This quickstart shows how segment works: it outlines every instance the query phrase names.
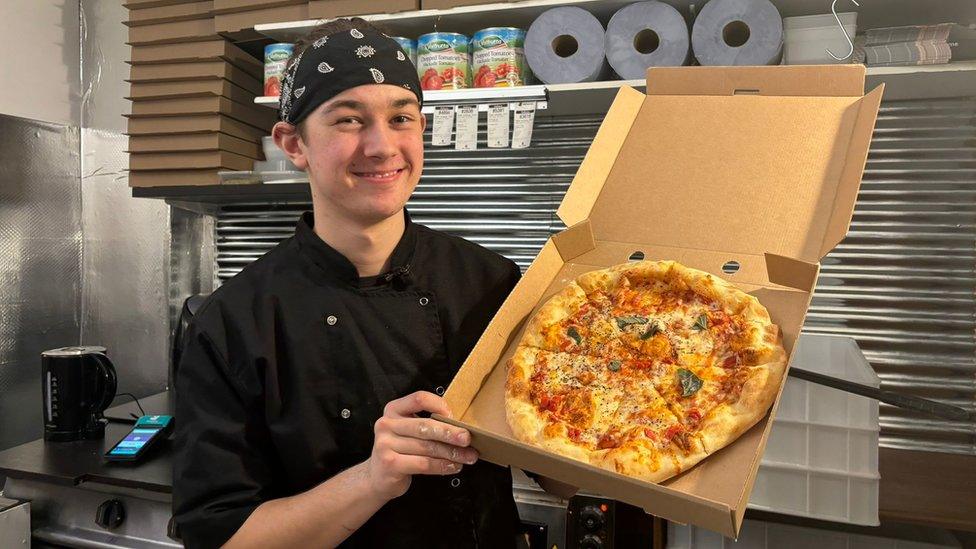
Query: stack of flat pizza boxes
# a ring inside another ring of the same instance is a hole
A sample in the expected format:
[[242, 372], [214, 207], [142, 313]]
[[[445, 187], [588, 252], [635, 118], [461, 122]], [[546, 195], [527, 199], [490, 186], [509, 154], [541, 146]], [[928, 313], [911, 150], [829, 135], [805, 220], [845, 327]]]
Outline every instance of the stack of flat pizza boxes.
[[224, 170], [251, 170], [255, 160], [263, 160], [260, 138], [268, 134], [275, 121], [275, 111], [253, 103], [263, 86], [263, 62], [242, 50], [215, 30], [214, 1], [175, 2], [171, 0], [129, 0], [129, 43], [131, 47], [129, 98], [133, 102], [128, 122], [131, 186], [210, 185], [219, 183], [218, 172]]
[[[483, 459], [536, 472], [641, 507], [653, 515], [710, 529], [729, 537], [737, 537], [779, 398], [765, 418], [735, 441], [682, 474], [659, 484], [647, 483], [543, 451], [514, 440], [505, 420], [504, 391], [505, 367], [529, 319], [548, 298], [580, 274], [626, 262], [637, 251], [650, 260], [670, 259], [721, 277], [758, 298], [781, 329], [785, 349], [791, 354], [810, 302], [821, 260], [847, 233], [882, 94], [881, 87], [865, 95], [863, 66], [839, 66], [650, 68], [646, 95], [626, 86], [620, 90], [557, 213], [569, 228], [551, 238], [494, 318], [445, 394], [456, 420], [442, 419], [468, 428]], [[722, 267], [735, 261], [740, 268], [728, 275]]]
[[300, 21], [309, 19], [308, 0], [214, 0], [215, 30], [223, 35], [234, 37], [241, 35], [245, 36], [255, 25], [293, 21]]

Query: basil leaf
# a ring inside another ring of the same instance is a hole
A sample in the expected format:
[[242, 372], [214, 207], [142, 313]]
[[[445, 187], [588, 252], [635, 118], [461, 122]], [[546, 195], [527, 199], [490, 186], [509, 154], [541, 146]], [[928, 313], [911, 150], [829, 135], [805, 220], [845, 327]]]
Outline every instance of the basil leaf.
[[650, 338], [656, 335], [662, 331], [662, 330], [657, 322], [651, 322], [646, 331], [641, 334], [640, 337], [641, 340], [645, 340]]
[[635, 324], [644, 324], [648, 322], [648, 318], [639, 316], [627, 316], [616, 318], [617, 326], [622, 330], [626, 328], [627, 326]]
[[576, 345], [580, 345], [582, 340], [581, 336], [575, 327], [570, 327], [567, 331], [567, 336], [573, 339]]
[[614, 372], [620, 371], [621, 367], [621, 361], [617, 360], [612, 360], [609, 364], [609, 369]]
[[687, 397], [694, 394], [701, 389], [703, 382], [700, 378], [688, 369], [681, 368], [677, 370], [677, 375], [682, 388], [682, 397]]
[[694, 329], [700, 331], [708, 329], [708, 319], [707, 315], [703, 313], [698, 318], [695, 323], [693, 327]]

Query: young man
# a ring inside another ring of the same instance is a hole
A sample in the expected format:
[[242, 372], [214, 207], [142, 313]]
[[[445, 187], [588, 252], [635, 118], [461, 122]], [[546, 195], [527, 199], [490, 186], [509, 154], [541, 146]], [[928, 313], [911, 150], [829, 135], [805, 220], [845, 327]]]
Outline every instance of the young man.
[[404, 206], [419, 180], [423, 165], [422, 94], [415, 68], [394, 41], [360, 20], [339, 20], [326, 25], [298, 44], [282, 88], [281, 120], [272, 131], [276, 142], [309, 177], [314, 210], [300, 218], [295, 234], [218, 289], [198, 312], [187, 335], [177, 382], [177, 422], [173, 501], [175, 516], [186, 547], [322, 547], [343, 544], [353, 547], [503, 547], [515, 544], [517, 521], [509, 469], [478, 461], [467, 431], [428, 418], [429, 413], [451, 414], [440, 396], [519, 277], [515, 263], [472, 243], [412, 223]]

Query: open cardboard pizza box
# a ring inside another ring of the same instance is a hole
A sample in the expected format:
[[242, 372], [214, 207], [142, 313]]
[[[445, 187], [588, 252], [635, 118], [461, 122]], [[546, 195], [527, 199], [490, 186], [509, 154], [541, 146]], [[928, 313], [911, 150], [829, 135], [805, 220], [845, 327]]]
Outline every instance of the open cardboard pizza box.
[[[653, 515], [710, 529], [731, 537], [737, 537], [779, 398], [766, 418], [731, 444], [680, 475], [655, 486], [516, 442], [506, 422], [504, 400], [506, 366], [527, 322], [543, 302], [581, 273], [625, 262], [638, 250], [647, 259], [671, 259], [726, 279], [759, 299], [782, 330], [784, 346], [791, 355], [816, 283], [820, 261], [847, 233], [879, 106], [882, 86], [863, 96], [864, 67], [854, 66], [652, 68], [647, 73], [647, 95], [626, 86], [619, 91], [557, 213], [569, 228], [551, 237], [487, 328], [445, 394], [455, 420], [438, 418], [469, 429], [482, 459], [531, 471], [640, 507]], [[722, 267], [732, 260], [740, 265], [735, 274], [726, 274]]]

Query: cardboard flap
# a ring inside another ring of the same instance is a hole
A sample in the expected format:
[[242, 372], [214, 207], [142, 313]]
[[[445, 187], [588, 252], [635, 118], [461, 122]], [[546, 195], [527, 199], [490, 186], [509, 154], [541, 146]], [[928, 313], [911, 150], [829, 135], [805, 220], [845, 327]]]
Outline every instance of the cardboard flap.
[[[851, 139], [850, 147], [847, 152], [847, 162], [844, 167], [838, 184], [836, 206], [831, 216], [820, 252], [821, 259], [846, 237], [853, 213], [853, 206], [855, 202], [869, 151], [870, 139]], [[872, 135], [884, 89], [883, 82], [862, 99], [853, 131], [854, 136]]]
[[[815, 263], [846, 234], [869, 145], [880, 98], [880, 89], [863, 96], [785, 95], [655, 95], [638, 102], [633, 90], [621, 88], [559, 209], [559, 216], [570, 226], [588, 217], [597, 241], [652, 242], [661, 246], [756, 255], [771, 253]], [[864, 72], [840, 66], [836, 72], [841, 84]], [[756, 71], [786, 86], [776, 67]], [[729, 70], [728, 79], [753, 72], [714, 67], [715, 75]], [[826, 81], [834, 71], [822, 67], [811, 73]], [[822, 91], [830, 86], [821, 85], [814, 91]], [[695, 72], [697, 68], [673, 69]]]
[[635, 89], [625, 86], [620, 88], [569, 188], [557, 212], [560, 219], [568, 226], [572, 226], [586, 219], [615, 160], [619, 151], [627, 136], [628, 131], [645, 99], [645, 95]]
[[585, 220], [553, 236], [552, 239], [563, 261], [569, 261], [578, 256], [591, 250], [595, 247], [591, 224]]
[[860, 97], [864, 90], [865, 66], [852, 65], [808, 66], [715, 67], [652, 67], [647, 70], [647, 95], [715, 95], [726, 96], [742, 94], [773, 96], [841, 96]]
[[813, 287], [819, 272], [819, 264], [811, 263], [778, 255], [766, 253], [765, 257], [768, 279], [772, 283], [808, 292]]

